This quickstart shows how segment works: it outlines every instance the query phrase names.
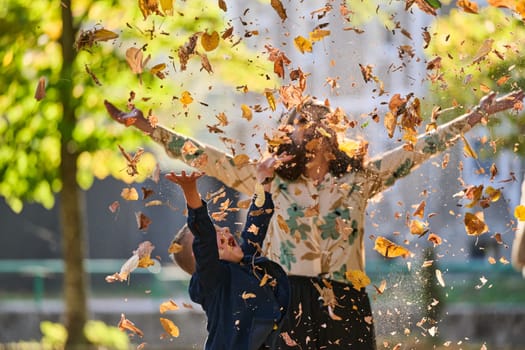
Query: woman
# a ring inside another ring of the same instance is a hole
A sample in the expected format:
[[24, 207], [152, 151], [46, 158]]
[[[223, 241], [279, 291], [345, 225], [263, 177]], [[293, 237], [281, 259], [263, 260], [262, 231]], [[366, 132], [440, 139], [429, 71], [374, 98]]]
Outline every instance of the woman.
[[[271, 189], [275, 204], [275, 212], [264, 243], [268, 258], [280, 263], [289, 275], [292, 294], [291, 313], [287, 322], [287, 329], [281, 333], [281, 348], [298, 347], [302, 349], [376, 349], [369, 299], [363, 288], [354, 289], [346, 274], [365, 271], [364, 238], [365, 212], [368, 200], [385, 190], [427, 160], [452, 146], [461, 136], [489, 115], [512, 108], [524, 98], [521, 89], [496, 100], [494, 92], [487, 96], [470, 112], [438, 127], [432, 132], [419, 135], [411, 151], [401, 146], [369, 160], [364, 159], [364, 149], [349, 156], [341, 152], [331, 121], [333, 114], [325, 107], [309, 103], [291, 112], [281, 129], [284, 134], [277, 152], [285, 151], [295, 155], [295, 159], [283, 165], [272, 182]], [[195, 167], [240, 192], [251, 196], [255, 183], [255, 164], [237, 166], [230, 155], [159, 126], [153, 128], [137, 108], [125, 114], [106, 100], [105, 104], [109, 113], [115, 120], [128, 126], [133, 125], [145, 132], [154, 140], [164, 146], [168, 155]], [[183, 151], [190, 142], [192, 152]]]

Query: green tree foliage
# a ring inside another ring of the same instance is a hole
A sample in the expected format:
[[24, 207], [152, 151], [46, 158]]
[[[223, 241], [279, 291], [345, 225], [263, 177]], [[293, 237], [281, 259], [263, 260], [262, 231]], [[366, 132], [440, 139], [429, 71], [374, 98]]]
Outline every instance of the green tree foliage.
[[[126, 163], [116, 144], [128, 149], [144, 142], [138, 133], [125, 130], [108, 117], [103, 107], [103, 99], [118, 100], [132, 99], [134, 104], [146, 100], [150, 108], [161, 106], [181, 111], [182, 107], [175, 97], [209, 79], [210, 85], [215, 81], [236, 86], [249, 84], [251, 90], [264, 88], [268, 63], [257, 53], [249, 51], [243, 43], [224, 39], [207, 56], [211, 66], [217, 73], [212, 76], [205, 69], [199, 77], [179, 74], [182, 69], [177, 60], [179, 50], [193, 37], [200, 38], [203, 32], [228, 32], [228, 25], [217, 6], [204, 0], [178, 3], [177, 8], [171, 8], [173, 1], [165, 0], [161, 2], [165, 8], [150, 12], [148, 6], [155, 1], [123, 2], [106, 0], [46, 1], [11, 0], [0, 9], [0, 88], [2, 92], [0, 96], [0, 194], [15, 212], [21, 212], [24, 202], [37, 202], [48, 208], [54, 207], [56, 193], [60, 195], [60, 220], [63, 256], [65, 268], [64, 279], [65, 325], [67, 333], [66, 348], [74, 348], [91, 343], [84, 332], [87, 318], [86, 281], [83, 264], [84, 256], [83, 208], [80, 188], [89, 189], [95, 176], [102, 178], [109, 175], [121, 178], [126, 176]], [[143, 65], [127, 64], [126, 53], [131, 46], [144, 56]], [[149, 174], [139, 167], [139, 175], [126, 181], [139, 181]], [[152, 159], [148, 164], [146, 155], [139, 166], [153, 170]], [[196, 65], [194, 57], [190, 57], [187, 65]], [[145, 61], [150, 56], [152, 65]]]
[[[508, 11], [492, 7], [481, 8], [478, 14], [467, 14], [457, 9], [452, 9], [449, 14], [438, 17], [429, 29], [433, 36], [427, 51], [430, 61], [440, 56], [441, 60], [439, 68], [431, 70], [434, 80], [431, 97], [435, 103], [445, 108], [455, 105], [466, 106], [472, 105], [490, 90], [502, 93], [518, 88], [525, 88], [525, 59], [522, 54], [522, 48], [525, 43], [525, 27], [524, 22]], [[525, 153], [525, 120], [510, 115], [506, 118], [497, 118], [488, 123], [494, 140], [498, 140], [499, 147], [518, 149], [521, 153]]]

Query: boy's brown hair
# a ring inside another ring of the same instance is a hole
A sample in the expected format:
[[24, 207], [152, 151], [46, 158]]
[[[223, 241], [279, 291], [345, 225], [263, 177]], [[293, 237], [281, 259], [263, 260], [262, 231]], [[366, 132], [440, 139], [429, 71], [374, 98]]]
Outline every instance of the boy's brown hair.
[[195, 259], [193, 253], [192, 246], [194, 237], [188, 226], [185, 224], [175, 235], [170, 246], [170, 256], [174, 262], [186, 272], [191, 275], [195, 272]]

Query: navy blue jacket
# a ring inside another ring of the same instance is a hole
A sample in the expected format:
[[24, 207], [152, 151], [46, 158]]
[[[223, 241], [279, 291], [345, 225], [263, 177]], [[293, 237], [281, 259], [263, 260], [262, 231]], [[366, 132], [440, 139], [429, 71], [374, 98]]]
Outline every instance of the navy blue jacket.
[[[276, 263], [259, 255], [274, 208], [270, 193], [265, 193], [265, 204], [259, 209], [253, 200], [247, 215], [246, 223], [241, 235], [242, 239], [241, 247], [245, 255], [240, 264], [219, 260], [215, 228], [208, 213], [206, 204], [203, 200], [203, 206], [194, 210], [188, 208], [188, 226], [194, 235], [193, 250], [196, 261], [196, 270], [191, 279], [189, 289], [190, 296], [193, 301], [202, 305], [208, 320], [207, 326], [208, 334], [205, 349], [222, 350], [257, 350], [264, 344], [270, 345], [278, 334], [278, 326], [288, 307], [290, 295], [290, 287], [284, 270]], [[261, 280], [265, 274], [272, 276], [261, 286]], [[258, 228], [256, 234], [250, 228], [252, 224]]]

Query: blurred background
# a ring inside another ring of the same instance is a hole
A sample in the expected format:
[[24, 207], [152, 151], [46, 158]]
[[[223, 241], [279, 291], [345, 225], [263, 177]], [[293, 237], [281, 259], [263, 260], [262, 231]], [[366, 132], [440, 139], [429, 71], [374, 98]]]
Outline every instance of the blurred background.
[[[389, 137], [383, 122], [392, 95], [417, 96], [421, 102], [421, 113], [426, 125], [435, 106], [442, 106], [438, 125], [469, 111], [490, 89], [503, 93], [524, 85], [521, 49], [525, 33], [518, 7], [497, 8], [484, 1], [459, 5], [452, 1], [418, 1], [434, 9], [436, 14], [409, 1], [330, 2], [282, 2], [288, 18], [264, 1], [219, 4], [203, 1], [158, 3], [158, 12], [115, 1], [30, 2], [5, 0], [0, 9], [0, 92], [0, 184], [0, 343], [7, 347], [35, 346], [45, 338], [51, 344], [62, 334], [43, 321], [66, 324], [76, 310], [67, 307], [68, 293], [64, 288], [68, 252], [72, 251], [65, 234], [76, 221], [67, 221], [71, 207], [67, 178], [73, 178], [80, 235], [73, 234], [86, 277], [82, 289], [85, 293], [87, 318], [116, 328], [124, 316], [142, 330], [143, 337], [128, 331], [124, 347], [147, 343], [147, 349], [199, 349], [204, 345], [206, 320], [199, 306], [191, 303], [187, 294], [189, 277], [169, 259], [168, 246], [185, 221], [182, 193], [162, 178], [164, 173], [188, 168], [146, 137], [111, 120], [102, 106], [105, 98], [123, 107], [130, 101], [181, 133], [228, 152], [245, 153], [255, 161], [284, 108], [278, 104], [274, 111], [268, 93], [278, 96], [279, 86], [294, 83], [289, 77], [277, 78], [268, 59], [267, 45], [283, 50], [293, 67], [307, 74], [306, 93], [343, 110], [357, 125], [346, 137], [368, 140], [370, 158], [404, 143], [400, 131]], [[368, 204], [365, 238], [368, 277], [379, 349], [525, 349], [525, 281], [521, 273], [511, 268], [510, 253], [517, 223], [513, 213], [520, 200], [523, 175], [523, 116], [502, 112], [486, 126], [478, 127], [457, 144], [435, 157]], [[468, 236], [462, 217], [472, 210], [461, 193], [470, 185], [492, 186], [501, 191], [501, 197], [482, 210], [489, 231], [480, 236]], [[212, 74], [195, 58], [182, 70], [179, 52], [194, 33], [225, 32], [232, 28], [232, 37], [223, 36], [218, 48], [206, 53], [213, 68]], [[128, 281], [108, 283], [104, 277], [117, 273], [141, 243], [147, 240], [153, 243], [154, 266], [133, 270]], [[424, 222], [429, 231], [444, 239], [440, 245], [410, 234], [407, 223], [422, 200], [426, 203]], [[377, 235], [408, 246], [414, 257], [387, 259], [372, 249]], [[246, 198], [209, 177], [201, 182], [201, 193], [223, 193], [235, 203]], [[302, 52], [293, 38], [306, 37], [315, 29], [331, 30], [328, 36], [313, 42], [312, 52]], [[138, 163], [139, 176], [129, 176], [119, 144], [132, 156], [140, 146], [146, 151]], [[152, 58], [138, 72], [126, 58], [127, 47], [138, 47]], [[229, 213], [226, 223], [239, 232], [245, 211]], [[158, 319], [169, 318], [180, 330], [178, 337], [166, 333]], [[72, 9], [71, 41], [67, 42], [64, 8]], [[171, 298], [180, 308], [161, 314], [158, 306]], [[42, 76], [46, 82], [46, 97], [35, 98], [35, 91]], [[139, 195], [136, 200], [126, 200], [121, 191], [134, 187]], [[152, 221], [141, 229], [136, 217], [140, 212]], [[194, 101], [181, 104], [183, 93], [190, 92]], [[253, 110], [253, 119], [243, 116], [243, 105]], [[362, 68], [369, 66], [372, 78], [366, 80]], [[103, 28], [119, 35], [115, 37], [95, 30]], [[228, 117], [227, 123], [217, 124], [221, 113]], [[147, 205], [156, 199], [161, 205]], [[432, 268], [423, 267], [432, 259]]]

